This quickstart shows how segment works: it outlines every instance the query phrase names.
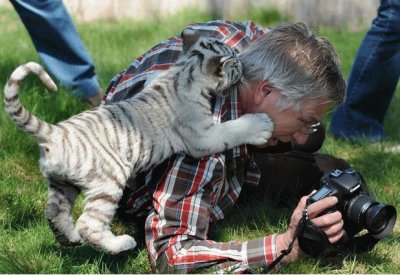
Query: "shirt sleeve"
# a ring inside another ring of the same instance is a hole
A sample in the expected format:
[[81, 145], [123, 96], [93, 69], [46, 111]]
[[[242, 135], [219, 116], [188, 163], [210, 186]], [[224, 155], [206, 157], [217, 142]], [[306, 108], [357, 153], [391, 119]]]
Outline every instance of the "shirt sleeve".
[[276, 259], [276, 235], [267, 236], [245, 242], [232, 241], [226, 242], [218, 242], [206, 239], [209, 228], [211, 209], [218, 199], [217, 195], [223, 186], [224, 181], [223, 174], [223, 161], [219, 156], [203, 158], [199, 161], [182, 155], [174, 160], [161, 181], [157, 186], [153, 194], [153, 202], [154, 210], [148, 217], [145, 224], [146, 240], [150, 261], [154, 272], [165, 273], [174, 272], [185, 273], [192, 272], [200, 268], [210, 268], [223, 269], [232, 272], [244, 272], [250, 270], [255, 271], [260, 268], [266, 267]]

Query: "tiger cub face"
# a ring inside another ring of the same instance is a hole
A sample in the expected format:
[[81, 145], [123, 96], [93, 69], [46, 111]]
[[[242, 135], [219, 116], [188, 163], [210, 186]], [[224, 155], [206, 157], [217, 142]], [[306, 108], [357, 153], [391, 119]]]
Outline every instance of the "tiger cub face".
[[209, 81], [210, 87], [218, 96], [226, 96], [229, 92], [228, 88], [235, 84], [240, 84], [243, 78], [242, 67], [241, 61], [239, 61], [236, 53], [232, 48], [220, 41], [208, 38], [201, 37], [195, 30], [188, 28], [182, 32], [183, 46], [183, 54], [197, 63], [196, 65]]

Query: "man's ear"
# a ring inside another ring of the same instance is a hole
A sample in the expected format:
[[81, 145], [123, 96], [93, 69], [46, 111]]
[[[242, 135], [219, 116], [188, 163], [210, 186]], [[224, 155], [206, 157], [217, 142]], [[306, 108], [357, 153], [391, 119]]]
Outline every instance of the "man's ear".
[[264, 99], [271, 93], [273, 88], [271, 84], [267, 81], [260, 81], [256, 86], [256, 88], [254, 96], [255, 96], [254, 101], [256, 105], [257, 105], [261, 104]]

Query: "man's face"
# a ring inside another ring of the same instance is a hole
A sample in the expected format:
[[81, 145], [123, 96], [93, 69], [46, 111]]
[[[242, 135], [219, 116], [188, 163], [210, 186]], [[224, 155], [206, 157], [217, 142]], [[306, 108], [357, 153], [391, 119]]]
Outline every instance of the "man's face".
[[295, 107], [291, 107], [281, 110], [279, 107], [279, 103], [281, 99], [281, 94], [274, 89], [270, 89], [268, 92], [264, 93], [264, 97], [258, 101], [251, 102], [246, 111], [250, 113], [267, 113], [271, 118], [274, 124], [274, 130], [272, 135], [267, 144], [271, 146], [275, 145], [279, 140], [283, 142], [293, 142], [300, 145], [306, 143], [309, 133], [309, 127], [312, 125], [322, 121], [324, 115], [329, 109], [330, 105], [325, 99], [313, 99], [303, 102], [299, 112]]
[[272, 137], [267, 144], [271, 145], [276, 145], [277, 141], [279, 140], [283, 142], [292, 142], [296, 144], [305, 144], [308, 138], [310, 126], [314, 125], [322, 120], [330, 105], [320, 100], [315, 99], [304, 102], [301, 106], [300, 111], [293, 107], [282, 110], [280, 110], [274, 105], [270, 108], [268, 113], [274, 123], [274, 129]]

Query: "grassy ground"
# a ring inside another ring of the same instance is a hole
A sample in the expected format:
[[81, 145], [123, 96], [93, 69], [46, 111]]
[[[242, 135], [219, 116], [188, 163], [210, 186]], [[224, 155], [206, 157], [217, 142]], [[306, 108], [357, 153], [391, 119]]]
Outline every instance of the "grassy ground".
[[[127, 253], [117, 256], [110, 256], [93, 250], [87, 246], [72, 248], [63, 248], [55, 242], [43, 214], [46, 205], [47, 188], [38, 168], [38, 153], [35, 141], [15, 128], [5, 113], [0, 111], [0, 273], [151, 273], [146, 252], [143, 246], [133, 253]], [[79, 31], [96, 64], [96, 69], [102, 86], [106, 87], [113, 76], [127, 66], [133, 58], [139, 55], [156, 43], [179, 32], [188, 23], [196, 21], [205, 21], [211, 19], [208, 15], [195, 12], [186, 12], [172, 18], [156, 19], [149, 22], [137, 22], [126, 20], [116, 22], [98, 21], [78, 25]], [[366, 143], [352, 144], [333, 140], [329, 135], [322, 151], [346, 159], [365, 176], [378, 201], [393, 203], [399, 210], [400, 202], [400, 187], [398, 181], [400, 177], [400, 154], [385, 153], [381, 146], [371, 146]], [[362, 255], [340, 255], [328, 261], [322, 260], [307, 259], [284, 268], [279, 272], [286, 273], [397, 273], [400, 269], [400, 229], [397, 225], [392, 236], [379, 243], [371, 253]], [[247, 202], [242, 202], [228, 218], [214, 227], [211, 234], [216, 240], [223, 241], [235, 239], [245, 240], [285, 229], [291, 210], [281, 208], [273, 204], [267, 204], [261, 198]], [[13, 10], [0, 9], [0, 86], [4, 86], [6, 80], [13, 69], [18, 65], [30, 60], [40, 61], [26, 32]], [[22, 90], [22, 100], [29, 110], [50, 122], [55, 122], [66, 118], [88, 107], [70, 95], [67, 90], [62, 89], [56, 94], [49, 94], [35, 78], [28, 78]], [[358, 46], [363, 36], [363, 32], [353, 33], [341, 30], [321, 29], [319, 33], [330, 38], [337, 49], [341, 58], [344, 71], [347, 75]], [[386, 127], [391, 141], [399, 143], [398, 117], [400, 117], [400, 99], [398, 90], [386, 119]], [[278, 14], [257, 12], [246, 18], [267, 25], [279, 20]], [[113, 229], [117, 232], [137, 233], [135, 225], [116, 221]], [[82, 208], [79, 201], [75, 215]], [[0, 101], [4, 100], [1, 92]], [[326, 121], [329, 125], [329, 116]]]

